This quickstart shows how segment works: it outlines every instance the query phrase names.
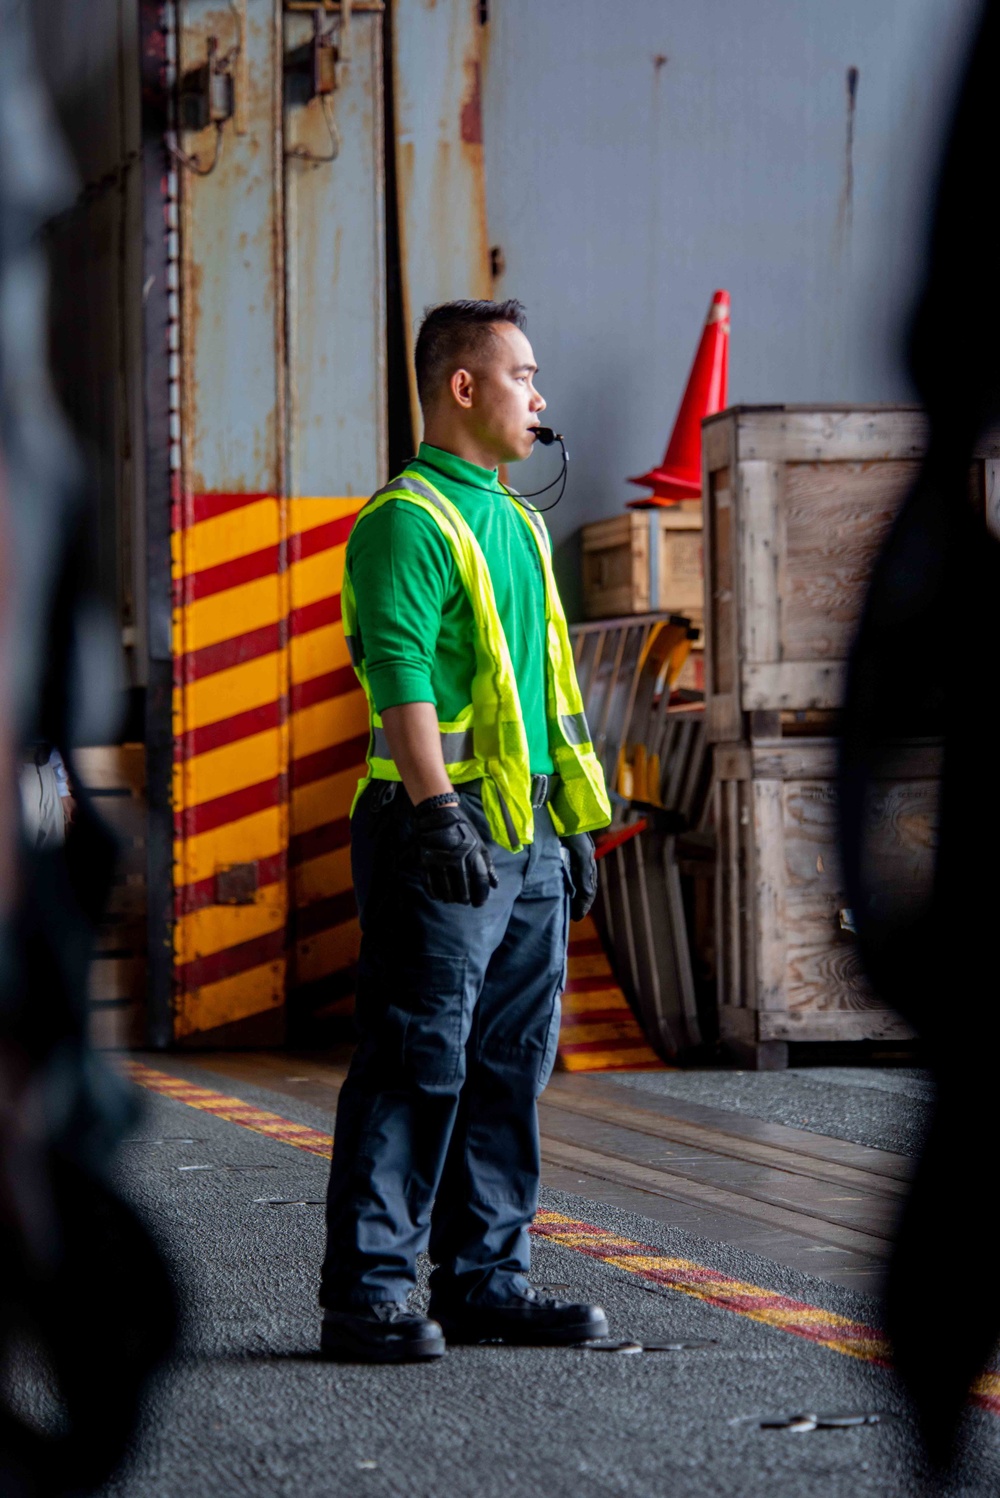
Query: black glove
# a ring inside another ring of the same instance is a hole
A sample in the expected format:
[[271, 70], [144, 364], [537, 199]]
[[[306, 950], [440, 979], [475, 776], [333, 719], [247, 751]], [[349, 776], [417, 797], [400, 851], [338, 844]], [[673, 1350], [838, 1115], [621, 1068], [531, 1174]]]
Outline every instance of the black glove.
[[432, 798], [413, 808], [420, 872], [426, 889], [432, 898], [445, 902], [481, 906], [485, 903], [491, 888], [497, 888], [499, 881], [488, 849], [460, 805], [431, 805], [438, 798]]
[[573, 887], [570, 909], [571, 921], [580, 921], [590, 912], [597, 894], [598, 880], [594, 843], [589, 833], [579, 833], [560, 839], [569, 856], [569, 871]]

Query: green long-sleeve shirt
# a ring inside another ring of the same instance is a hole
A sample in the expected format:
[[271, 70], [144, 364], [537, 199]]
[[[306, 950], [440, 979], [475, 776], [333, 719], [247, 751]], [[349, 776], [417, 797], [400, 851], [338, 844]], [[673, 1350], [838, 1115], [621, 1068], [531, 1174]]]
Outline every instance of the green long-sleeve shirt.
[[[449, 547], [437, 523], [419, 507], [405, 500], [387, 502], [353, 529], [347, 546], [346, 565], [356, 598], [360, 645], [377, 711], [414, 701], [434, 702], [440, 722], [453, 721], [470, 702], [475, 665], [472, 610]], [[552, 773], [545, 710], [546, 672], [546, 633], [544, 583], [536, 545], [523, 518], [500, 486], [497, 474], [423, 442], [410, 466], [455, 504], [475, 535], [487, 562], [516, 680], [533, 773]]]

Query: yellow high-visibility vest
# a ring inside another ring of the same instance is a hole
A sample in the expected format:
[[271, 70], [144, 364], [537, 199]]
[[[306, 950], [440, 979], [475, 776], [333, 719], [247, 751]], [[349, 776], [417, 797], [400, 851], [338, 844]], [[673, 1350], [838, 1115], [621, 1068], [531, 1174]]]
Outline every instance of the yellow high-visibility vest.
[[[403, 500], [419, 506], [436, 522], [449, 545], [473, 612], [476, 668], [471, 687], [472, 699], [455, 721], [439, 722], [445, 769], [453, 785], [481, 779], [483, 804], [493, 839], [514, 853], [533, 839], [532, 778], [516, 682], [487, 564], [475, 535], [455, 504], [419, 474], [407, 469], [374, 496], [360, 512], [357, 525], [390, 500]], [[612, 815], [604, 777], [592, 744], [574, 664], [565, 617], [552, 570], [550, 538], [542, 520], [533, 512], [517, 506], [538, 547], [544, 581], [547, 643], [546, 714], [550, 750], [557, 779], [548, 807], [560, 836], [606, 827]], [[359, 784], [355, 801], [372, 779], [400, 781], [372, 695], [358, 633], [356, 601], [348, 573], [344, 576], [341, 611], [352, 663], [368, 699], [371, 726], [366, 775]]]

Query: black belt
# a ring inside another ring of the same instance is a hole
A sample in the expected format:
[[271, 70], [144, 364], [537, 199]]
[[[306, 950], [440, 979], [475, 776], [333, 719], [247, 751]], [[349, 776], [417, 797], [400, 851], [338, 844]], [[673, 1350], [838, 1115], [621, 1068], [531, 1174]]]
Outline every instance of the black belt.
[[[531, 808], [536, 811], [554, 797], [560, 778], [553, 774], [536, 774], [531, 776]], [[373, 809], [378, 810], [393, 800], [399, 788], [399, 783], [394, 781], [372, 781], [375, 787]], [[462, 783], [455, 790], [460, 790], [473, 784], [478, 785], [482, 782], [478, 781]]]

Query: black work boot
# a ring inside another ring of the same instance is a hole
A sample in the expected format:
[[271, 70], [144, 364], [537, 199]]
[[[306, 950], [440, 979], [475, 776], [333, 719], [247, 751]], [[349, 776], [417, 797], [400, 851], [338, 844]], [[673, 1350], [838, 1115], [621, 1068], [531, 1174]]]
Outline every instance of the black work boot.
[[542, 1296], [530, 1289], [521, 1293], [515, 1293], [501, 1303], [484, 1305], [464, 1304], [448, 1310], [442, 1308], [434, 1310], [447, 1342], [457, 1344], [472, 1344], [485, 1341], [501, 1340], [506, 1343], [529, 1346], [547, 1346], [568, 1345], [608, 1335], [608, 1322], [602, 1308], [584, 1303], [572, 1303]]
[[379, 1302], [354, 1307], [350, 1311], [325, 1309], [321, 1333], [321, 1354], [336, 1361], [374, 1363], [397, 1363], [426, 1360], [442, 1356], [446, 1350], [441, 1328], [436, 1322], [410, 1310], [404, 1303]]

